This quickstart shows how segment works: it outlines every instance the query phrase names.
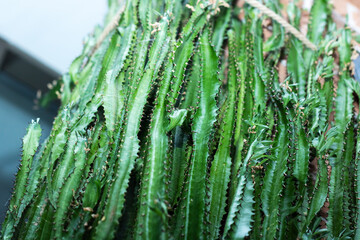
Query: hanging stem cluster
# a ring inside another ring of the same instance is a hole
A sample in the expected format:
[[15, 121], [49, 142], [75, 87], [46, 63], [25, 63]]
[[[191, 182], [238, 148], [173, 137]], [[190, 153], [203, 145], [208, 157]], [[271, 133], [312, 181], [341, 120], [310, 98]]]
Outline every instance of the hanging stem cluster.
[[[348, 28], [337, 30], [331, 18], [331, 8], [327, 0], [316, 0], [311, 10], [307, 38], [318, 46], [318, 52], [305, 48], [301, 42], [292, 35], [286, 36], [283, 28], [274, 21], [271, 26], [272, 35], [266, 40], [263, 36], [263, 23], [267, 17], [248, 5], [239, 8], [229, 2], [194, 0], [186, 2], [170, 0], [129, 0], [122, 6], [111, 0], [107, 24], [119, 8], [124, 7], [117, 28], [111, 31], [99, 45], [97, 40], [102, 33], [99, 27], [86, 42], [83, 52], [72, 64], [69, 70], [42, 101], [47, 102], [54, 96], [59, 96], [62, 103], [49, 137], [39, 145], [41, 130], [38, 121], [31, 123], [23, 140], [23, 155], [9, 207], [1, 232], [3, 239], [258, 239], [281, 239], [360, 238], [360, 185], [358, 163], [360, 159], [360, 123], [352, 104], [360, 93], [360, 85], [351, 78], [351, 32]], [[291, 2], [286, 10], [292, 26], [299, 27], [301, 10]], [[282, 10], [278, 1], [268, 0], [264, 3], [277, 14]], [[286, 62], [287, 78], [280, 77], [278, 67]], [[239, 11], [243, 11], [242, 18], [238, 19]]]

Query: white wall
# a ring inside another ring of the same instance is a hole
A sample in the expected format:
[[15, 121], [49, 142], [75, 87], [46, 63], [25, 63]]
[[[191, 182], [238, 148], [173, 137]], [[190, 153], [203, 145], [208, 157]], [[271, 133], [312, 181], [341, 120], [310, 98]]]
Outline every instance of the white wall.
[[61, 73], [65, 72], [74, 58], [80, 54], [82, 47], [82, 41], [86, 35], [92, 31], [95, 25], [102, 24], [107, 8], [107, 0], [0, 0], [0, 36], [11, 43], [20, 48], [55, 70]]

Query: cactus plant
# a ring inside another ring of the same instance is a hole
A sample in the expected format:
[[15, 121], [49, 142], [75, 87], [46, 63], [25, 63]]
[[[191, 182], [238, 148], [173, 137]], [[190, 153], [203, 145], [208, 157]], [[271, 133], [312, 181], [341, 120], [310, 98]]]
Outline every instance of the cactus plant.
[[[262, 25], [267, 16], [249, 5], [239, 6], [234, 2], [224, 1], [129, 0], [121, 4], [117, 1], [109, 1], [110, 10], [103, 25], [112, 27], [98, 28], [88, 37], [81, 55], [73, 61], [69, 70], [42, 100], [44, 105], [57, 96], [61, 101], [61, 106], [54, 121], [51, 133], [43, 143], [39, 142], [41, 131], [39, 120], [31, 122], [23, 141], [23, 152], [6, 218], [2, 225], [1, 235], [3, 239], [321, 239], [360, 238], [358, 163], [360, 159], [360, 119], [355, 106], [360, 92], [359, 84], [351, 77], [352, 35], [348, 28], [337, 29], [331, 18], [331, 6], [328, 0], [315, 1], [311, 10], [307, 38], [318, 46], [317, 50], [308, 49], [294, 35], [285, 35], [285, 30], [278, 22], [272, 21], [272, 35], [265, 40]], [[301, 11], [293, 2], [284, 10], [278, 1], [265, 0], [265, 4], [275, 12], [286, 11], [290, 22], [294, 27], [299, 27]], [[287, 78], [280, 78], [278, 68], [286, 60]]]

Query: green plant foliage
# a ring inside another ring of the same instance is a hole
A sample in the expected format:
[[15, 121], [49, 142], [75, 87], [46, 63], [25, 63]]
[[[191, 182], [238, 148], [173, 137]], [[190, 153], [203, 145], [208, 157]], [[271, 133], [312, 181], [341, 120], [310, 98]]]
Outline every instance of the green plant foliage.
[[[360, 193], [359, 173], [360, 145], [360, 120], [357, 112], [360, 86], [351, 76], [352, 34], [348, 28], [337, 29], [331, 18], [332, 10], [328, 0], [314, 1], [310, 14], [307, 37], [318, 46], [317, 52], [306, 48], [300, 40], [286, 33], [282, 26], [273, 20], [268, 27], [273, 34], [264, 40], [263, 24], [267, 17], [258, 10], [247, 5], [239, 7], [235, 2], [223, 1], [129, 0], [122, 5], [117, 1], [109, 1], [109, 12], [105, 20], [105, 26], [112, 23], [114, 17], [120, 8], [124, 9], [115, 27], [106, 34], [103, 41], [99, 41], [103, 29], [98, 27], [86, 40], [82, 54], [71, 64], [69, 71], [40, 102], [44, 105], [57, 96], [62, 101], [50, 135], [40, 144], [41, 127], [38, 121], [30, 123], [23, 141], [23, 152], [7, 214], [1, 230], [1, 239], [266, 239], [359, 239]], [[290, 24], [300, 27], [301, 9], [293, 2], [284, 10], [278, 0], [265, 2], [276, 13], [287, 12]], [[286, 76], [280, 76], [278, 66], [285, 63]]]

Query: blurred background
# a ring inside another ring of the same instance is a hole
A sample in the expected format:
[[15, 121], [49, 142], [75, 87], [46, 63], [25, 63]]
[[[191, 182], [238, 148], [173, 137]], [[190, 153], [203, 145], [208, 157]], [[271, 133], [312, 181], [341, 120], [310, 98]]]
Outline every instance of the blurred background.
[[7, 204], [10, 196], [21, 154], [22, 138], [25, 134], [28, 125], [32, 119], [40, 118], [40, 123], [43, 130], [42, 140], [49, 134], [57, 108], [56, 103], [46, 109], [34, 110], [34, 100], [38, 89], [46, 92], [47, 84], [58, 78], [62, 73], [66, 72], [72, 60], [80, 54], [82, 49], [82, 41], [86, 35], [90, 33], [96, 24], [102, 24], [107, 8], [107, 0], [102, 0], [0, 0], [0, 226], [4, 218]]

